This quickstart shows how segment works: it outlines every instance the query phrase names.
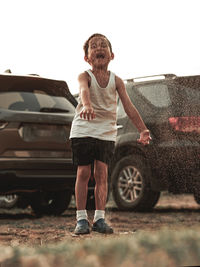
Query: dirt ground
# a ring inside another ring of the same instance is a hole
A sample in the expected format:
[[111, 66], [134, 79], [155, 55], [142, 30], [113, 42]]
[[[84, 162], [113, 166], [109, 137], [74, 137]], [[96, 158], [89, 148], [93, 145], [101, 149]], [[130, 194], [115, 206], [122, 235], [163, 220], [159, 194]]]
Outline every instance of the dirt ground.
[[[30, 246], [35, 245], [40, 245], [58, 242], [68, 240], [72, 242], [83, 239], [91, 239], [100, 234], [92, 232], [91, 234], [82, 236], [75, 236], [73, 232], [75, 224], [75, 211], [74, 201], [72, 201], [68, 210], [66, 210], [60, 217], [49, 217], [45, 216], [41, 218], [35, 217], [30, 208], [24, 210], [20, 209], [12, 209], [10, 210], [0, 209], [0, 245], [18, 246], [22, 244]], [[153, 211], [148, 213], [128, 212], [118, 211], [113, 201], [111, 200], [107, 203], [106, 220], [114, 227], [114, 233], [111, 237], [116, 237], [120, 235], [130, 235], [142, 230], [149, 231], [156, 231], [164, 227], [174, 230], [184, 227], [195, 227], [199, 226], [200, 218], [200, 207], [194, 200], [192, 195], [169, 195], [164, 193]], [[89, 217], [91, 223], [92, 221], [94, 211], [89, 211]]]

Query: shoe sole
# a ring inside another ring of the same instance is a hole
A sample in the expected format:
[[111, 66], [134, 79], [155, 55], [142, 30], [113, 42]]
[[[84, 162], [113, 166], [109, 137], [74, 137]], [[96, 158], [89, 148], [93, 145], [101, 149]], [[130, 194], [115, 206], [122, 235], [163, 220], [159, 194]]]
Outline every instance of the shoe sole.
[[90, 230], [86, 230], [88, 231], [80, 232], [74, 232], [75, 235], [79, 235], [90, 234]]
[[113, 231], [104, 231], [100, 230], [97, 228], [92, 228], [92, 232], [93, 231], [104, 234], [113, 234]]

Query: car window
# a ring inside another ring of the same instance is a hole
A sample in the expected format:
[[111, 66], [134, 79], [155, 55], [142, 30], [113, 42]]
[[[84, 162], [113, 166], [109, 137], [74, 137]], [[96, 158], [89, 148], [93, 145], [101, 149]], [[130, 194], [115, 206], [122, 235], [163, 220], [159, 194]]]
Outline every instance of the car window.
[[161, 108], [168, 107], [171, 103], [167, 85], [163, 84], [154, 84], [152, 85], [147, 85], [137, 86], [137, 88], [138, 92], [144, 96], [150, 103], [156, 107]]
[[36, 90], [38, 91], [32, 92], [18, 92], [14, 91], [0, 92], [0, 108], [6, 108], [4, 109], [23, 111], [23, 110], [39, 112], [40, 111], [44, 108], [48, 108], [50, 109], [54, 108], [66, 110], [66, 112], [72, 112], [74, 111], [74, 107], [66, 98], [58, 96], [51, 96], [46, 94], [45, 92]]

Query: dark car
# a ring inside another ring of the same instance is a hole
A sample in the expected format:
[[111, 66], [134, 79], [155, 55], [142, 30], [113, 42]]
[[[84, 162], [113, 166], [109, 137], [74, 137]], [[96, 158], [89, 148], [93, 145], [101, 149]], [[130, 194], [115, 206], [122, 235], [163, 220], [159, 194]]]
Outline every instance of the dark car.
[[66, 82], [43, 78], [34, 75], [20, 76], [9, 74], [2, 74], [0, 77], [0, 176], [0, 195], [17, 195], [23, 203], [30, 204], [35, 213], [40, 214], [61, 214], [69, 205], [74, 189], [76, 174], [76, 170], [72, 163], [72, 155], [69, 137], [72, 119], [74, 115], [75, 107], [77, 103], [74, 97], [70, 93]]
[[112, 178], [113, 196], [119, 208], [125, 210], [150, 210], [155, 206], [159, 198], [161, 191], [168, 191], [176, 194], [181, 193], [190, 193], [194, 194], [195, 199], [200, 205], [200, 76], [190, 76], [178, 77], [172, 74], [165, 75], [139, 78], [126, 80], [126, 87], [131, 100], [138, 110], [151, 133], [152, 140], [148, 146], [138, 144], [139, 133], [127, 116], [120, 101], [118, 103], [118, 134], [115, 155], [112, 167]]

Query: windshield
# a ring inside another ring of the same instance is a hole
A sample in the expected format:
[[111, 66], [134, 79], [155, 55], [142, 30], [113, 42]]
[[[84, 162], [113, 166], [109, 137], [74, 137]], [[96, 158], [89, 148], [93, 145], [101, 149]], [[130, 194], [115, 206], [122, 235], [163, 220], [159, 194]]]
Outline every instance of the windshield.
[[42, 91], [34, 90], [36, 91], [30, 92], [18, 92], [14, 91], [0, 92], [0, 108], [9, 109], [9, 110], [26, 111], [39, 112], [45, 109], [49, 112], [51, 112], [51, 109], [57, 110], [58, 112], [63, 110], [65, 112], [74, 112], [74, 107], [66, 98], [59, 96], [55, 96], [49, 95]]

